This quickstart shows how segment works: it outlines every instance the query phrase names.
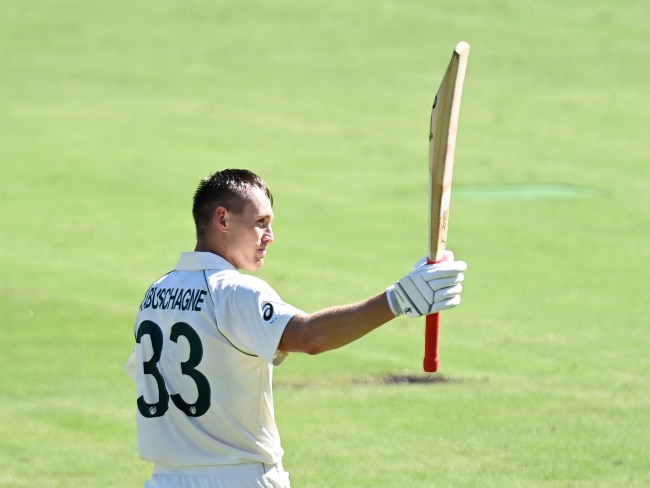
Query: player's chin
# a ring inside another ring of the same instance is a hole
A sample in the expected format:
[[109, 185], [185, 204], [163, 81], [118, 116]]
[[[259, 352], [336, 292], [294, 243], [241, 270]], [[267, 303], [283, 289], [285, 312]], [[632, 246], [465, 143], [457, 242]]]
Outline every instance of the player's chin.
[[265, 261], [266, 253], [267, 252], [263, 251], [258, 253], [254, 260], [251, 262], [249, 270], [253, 271], [259, 269], [263, 267]]

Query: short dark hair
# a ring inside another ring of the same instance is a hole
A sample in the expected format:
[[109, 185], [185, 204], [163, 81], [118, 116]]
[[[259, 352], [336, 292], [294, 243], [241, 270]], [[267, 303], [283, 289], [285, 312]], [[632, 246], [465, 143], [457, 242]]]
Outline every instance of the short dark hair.
[[238, 214], [242, 212], [246, 203], [249, 199], [248, 192], [251, 187], [256, 187], [263, 191], [273, 205], [273, 198], [270, 190], [264, 181], [257, 175], [249, 170], [239, 169], [227, 169], [216, 172], [201, 180], [194, 195], [192, 212], [196, 227], [197, 237], [203, 236], [217, 207], [222, 206], [231, 212]]

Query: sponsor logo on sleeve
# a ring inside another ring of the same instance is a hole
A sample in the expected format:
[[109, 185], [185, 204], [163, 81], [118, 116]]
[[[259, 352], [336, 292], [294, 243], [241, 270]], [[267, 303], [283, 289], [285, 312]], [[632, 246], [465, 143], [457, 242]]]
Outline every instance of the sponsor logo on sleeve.
[[268, 303], [265, 303], [262, 309], [263, 315], [263, 319], [270, 324], [271, 324], [275, 321], [274, 316], [274, 308], [272, 304], [267, 302]]

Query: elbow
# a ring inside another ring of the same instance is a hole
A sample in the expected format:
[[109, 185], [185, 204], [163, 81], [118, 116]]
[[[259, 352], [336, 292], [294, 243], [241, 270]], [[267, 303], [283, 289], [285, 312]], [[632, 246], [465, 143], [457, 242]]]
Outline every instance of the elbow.
[[317, 342], [311, 341], [301, 341], [301, 342], [293, 344], [293, 346], [280, 346], [279, 350], [283, 351], [287, 353], [295, 352], [307, 354], [313, 356], [318, 355], [328, 350], [328, 348], [321, 344]]
[[302, 351], [307, 354], [313, 356], [318, 355], [329, 350], [325, 344], [315, 338], [311, 338], [303, 342]]
[[298, 315], [292, 319], [287, 325], [280, 341], [279, 349], [289, 352], [298, 352], [310, 355], [318, 355], [332, 348], [328, 343], [326, 335], [322, 333], [316, 328], [309, 324], [307, 316]]

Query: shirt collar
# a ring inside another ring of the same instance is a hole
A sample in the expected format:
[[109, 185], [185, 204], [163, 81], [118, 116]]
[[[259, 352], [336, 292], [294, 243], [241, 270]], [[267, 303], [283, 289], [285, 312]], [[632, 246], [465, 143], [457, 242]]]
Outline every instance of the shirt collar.
[[226, 270], [237, 270], [234, 266], [222, 257], [216, 254], [208, 252], [183, 252], [180, 257], [176, 265], [175, 270], [182, 271], [197, 271], [209, 269]]

